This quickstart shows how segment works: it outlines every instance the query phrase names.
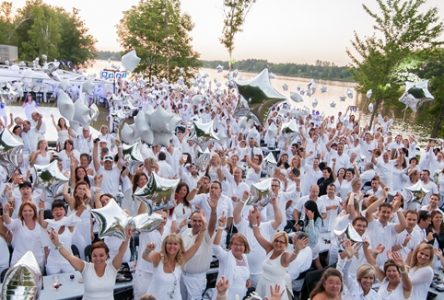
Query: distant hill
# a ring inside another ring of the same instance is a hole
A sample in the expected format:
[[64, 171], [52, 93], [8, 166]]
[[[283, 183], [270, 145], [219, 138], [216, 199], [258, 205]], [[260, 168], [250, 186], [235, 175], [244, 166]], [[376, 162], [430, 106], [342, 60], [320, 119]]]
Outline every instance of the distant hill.
[[[353, 82], [351, 68], [344, 66], [337, 66], [333, 63], [318, 60], [315, 65], [288, 63], [271, 63], [266, 60], [252, 59], [243, 60], [234, 62], [232, 68], [247, 72], [257, 73], [265, 68], [277, 75], [328, 80]], [[225, 70], [228, 69], [228, 61], [219, 61], [201, 61], [203, 68], [215, 68], [219, 65], [223, 66]]]

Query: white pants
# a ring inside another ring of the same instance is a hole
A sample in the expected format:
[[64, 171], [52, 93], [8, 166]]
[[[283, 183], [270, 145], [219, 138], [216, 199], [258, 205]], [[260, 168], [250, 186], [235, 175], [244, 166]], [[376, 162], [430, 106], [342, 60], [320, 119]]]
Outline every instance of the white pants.
[[133, 282], [133, 290], [134, 298], [135, 300], [139, 300], [147, 291], [149, 286], [150, 285], [153, 274], [151, 273], [139, 270], [136, 270], [134, 275]]
[[181, 279], [181, 292], [182, 300], [198, 300], [202, 299], [202, 295], [205, 289], [206, 285], [206, 272], [200, 273], [189, 273], [183, 272]]

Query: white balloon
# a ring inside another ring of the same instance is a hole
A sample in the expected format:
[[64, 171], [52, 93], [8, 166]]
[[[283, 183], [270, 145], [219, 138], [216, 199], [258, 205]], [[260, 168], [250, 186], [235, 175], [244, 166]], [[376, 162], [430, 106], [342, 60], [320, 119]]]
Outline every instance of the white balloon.
[[372, 113], [374, 109], [373, 103], [371, 103], [368, 105], [368, 109], [370, 113], [371, 112]]
[[58, 96], [57, 99], [57, 106], [59, 110], [61, 115], [67, 119], [67, 120], [72, 121], [74, 117], [75, 109], [74, 104], [72, 100], [64, 91], [60, 91]]
[[74, 110], [75, 108], [73, 120], [78, 121], [81, 126], [85, 127], [89, 127], [91, 121], [91, 117], [89, 113], [89, 107], [85, 104], [83, 95], [81, 93], [81, 96], [76, 101], [74, 104]]
[[134, 50], [131, 51], [122, 56], [121, 61], [122, 65], [127, 71], [131, 72], [135, 71], [134, 70], [140, 62], [141, 60], [141, 58], [137, 56], [136, 51]]
[[88, 81], [87, 81], [83, 83], [82, 87], [82, 91], [87, 94], [92, 94], [94, 90], [94, 84], [92, 82]]
[[90, 114], [91, 118], [93, 121], [97, 121], [99, 114], [99, 110], [96, 104], [94, 102], [90, 107]]
[[128, 125], [128, 123], [124, 123], [122, 127], [119, 132], [120, 132], [120, 137], [123, 142], [127, 144], [134, 144], [137, 139], [137, 137], [135, 129], [135, 124]]

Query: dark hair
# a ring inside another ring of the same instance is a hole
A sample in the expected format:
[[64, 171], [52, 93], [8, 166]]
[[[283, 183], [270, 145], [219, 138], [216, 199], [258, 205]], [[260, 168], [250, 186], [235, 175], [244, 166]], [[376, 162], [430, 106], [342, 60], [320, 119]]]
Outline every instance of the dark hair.
[[420, 210], [418, 214], [418, 224], [421, 221], [427, 220], [427, 219], [431, 218], [431, 216], [429, 212], [424, 210]]
[[[332, 277], [332, 276], [340, 278], [341, 282], [343, 282], [343, 280], [341, 272], [336, 269], [330, 267], [323, 272], [322, 276], [310, 294], [310, 298], [312, 299], [318, 294], [325, 292], [324, 282], [329, 278], [327, 277]], [[342, 293], [343, 286], [342, 284], [341, 287], [341, 291]]]
[[91, 156], [87, 153], [83, 153], [81, 154], [80, 155], [80, 160], [82, 157], [86, 157], [89, 163], [91, 163]]
[[54, 200], [51, 206], [51, 210], [56, 209], [54, 208], [59, 208], [61, 207], [65, 209], [65, 201], [63, 200], [57, 199], [55, 200]]
[[138, 186], [137, 185], [138, 180], [139, 182], [140, 177], [146, 177], [147, 180], [149, 180], [148, 176], [145, 173], [141, 172], [137, 172], [133, 177], [133, 182], [132, 180], [133, 186], [133, 193], [137, 190]]
[[175, 193], [177, 193], [184, 187], [186, 188], [187, 192], [182, 202], [184, 206], [189, 207], [190, 207], [190, 204], [188, 200], [187, 201], [187, 196], [188, 196], [190, 189], [189, 191], [189, 186], [184, 182], [179, 182], [179, 183], [176, 188]]
[[384, 264], [384, 274], [386, 273], [388, 268], [392, 266], [393, 266], [398, 270], [396, 271], [400, 272], [399, 266], [391, 259], [388, 259]]
[[361, 216], [357, 216], [359, 217], [354, 218], [352, 222], [353, 227], [357, 222], [361, 221], [359, 222], [363, 222], [367, 224], [368, 226], [368, 221], [365, 217]]
[[96, 249], [100, 249], [100, 248], [104, 249], [106, 254], [108, 257], [109, 259], [109, 249], [107, 245], [102, 241], [96, 241], [98, 242], [94, 242], [91, 247], [91, 256], [93, 252]]
[[[74, 172], [76, 183], [77, 185], [80, 182], [84, 182], [90, 187], [91, 185], [88, 174], [87, 175], [87, 170], [83, 167], [81, 166], [79, 166], [75, 168], [75, 172]], [[77, 175], [77, 171], [80, 169], [83, 169], [85, 172], [85, 176], [83, 178], [79, 178]]]
[[158, 159], [159, 161], [163, 161], [166, 160], [166, 154], [162, 151], [160, 151], [158, 155]]
[[[312, 200], [308, 200], [304, 205], [304, 208], [313, 212], [314, 212], [314, 217], [313, 221], [316, 222], [317, 218], [321, 218], [321, 216], [319, 212], [318, 207], [316, 202]], [[306, 214], [305, 217], [305, 227], [306, 225], [307, 227], [309, 220]]]
[[23, 181], [20, 185], [19, 183], [19, 190], [21, 190], [23, 188], [28, 187], [32, 189], [32, 186], [31, 182], [27, 181]]

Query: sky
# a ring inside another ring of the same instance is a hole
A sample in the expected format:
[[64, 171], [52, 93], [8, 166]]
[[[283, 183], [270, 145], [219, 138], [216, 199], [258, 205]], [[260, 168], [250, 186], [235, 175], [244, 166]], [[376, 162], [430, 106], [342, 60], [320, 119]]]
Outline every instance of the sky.
[[[346, 53], [346, 49], [351, 47], [351, 42], [355, 30], [361, 37], [373, 34], [373, 21], [365, 12], [362, 7], [363, 2], [371, 8], [377, 8], [376, 0], [257, 0], [247, 17], [242, 31], [235, 36], [235, 47], [232, 59], [239, 60], [250, 58], [265, 59], [270, 62], [281, 63], [289, 62], [314, 64], [316, 60], [329, 61], [339, 65], [349, 64], [350, 60]], [[139, 0], [43, 0], [48, 4], [62, 7], [69, 11], [74, 7], [80, 9], [80, 17], [89, 29], [89, 33], [97, 39], [96, 48], [100, 50], [121, 51], [117, 38], [116, 27], [122, 17], [124, 11], [137, 4]], [[200, 58], [206, 60], [228, 60], [228, 53], [219, 41], [223, 25], [223, 0], [181, 0], [182, 11], [190, 15], [194, 23], [194, 27], [191, 34], [194, 49], [200, 53]], [[426, 7], [438, 7], [441, 21], [444, 21], [444, 0], [428, 0]], [[12, 0], [14, 7], [19, 8], [25, 4], [25, 0]]]

